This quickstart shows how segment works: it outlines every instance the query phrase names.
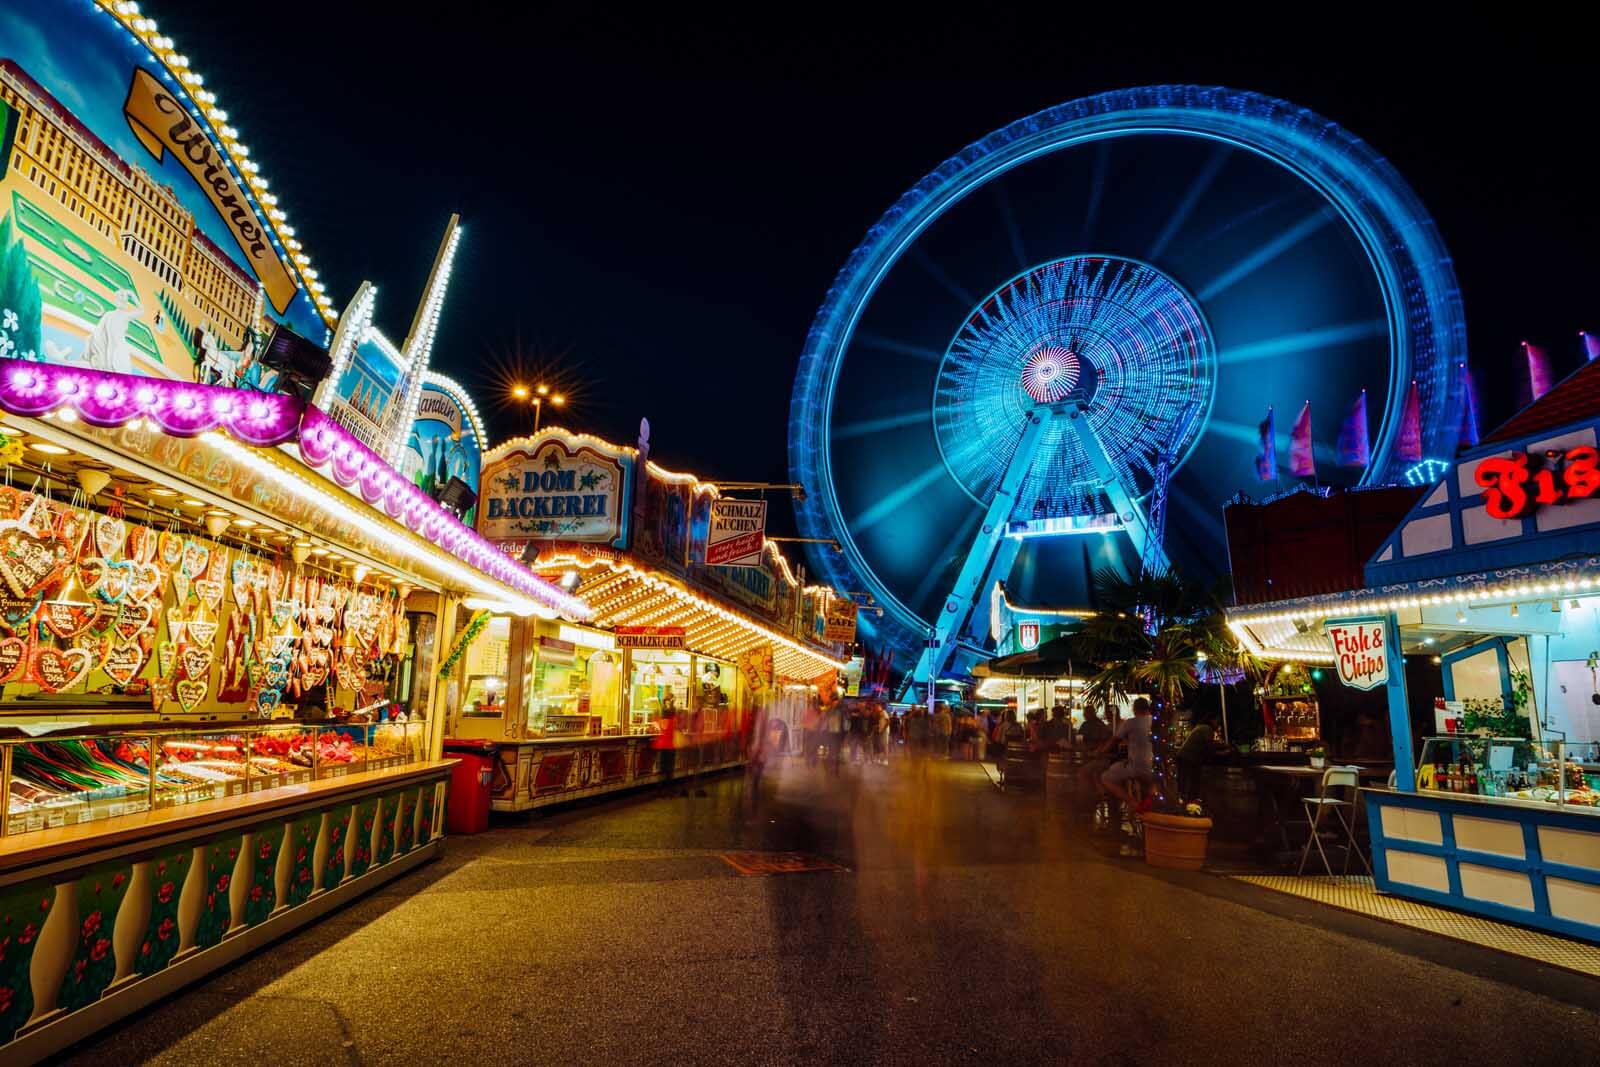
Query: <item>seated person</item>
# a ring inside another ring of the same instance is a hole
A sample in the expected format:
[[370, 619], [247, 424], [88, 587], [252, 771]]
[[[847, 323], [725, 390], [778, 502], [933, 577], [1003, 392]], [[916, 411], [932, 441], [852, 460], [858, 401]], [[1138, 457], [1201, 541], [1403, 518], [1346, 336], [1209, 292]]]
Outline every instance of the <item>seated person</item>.
[[1133, 716], [1119, 724], [1112, 737], [1100, 745], [1103, 752], [1120, 740], [1126, 742], [1128, 751], [1126, 759], [1115, 762], [1100, 775], [1100, 783], [1103, 790], [1131, 808], [1135, 807], [1135, 802], [1129, 791], [1130, 784], [1137, 781], [1147, 786], [1154, 784], [1153, 747], [1151, 735], [1152, 707], [1147, 697], [1138, 697], [1133, 704]]
[[1197, 718], [1175, 756], [1178, 764], [1180, 797], [1185, 801], [1198, 800], [1201, 787], [1202, 769], [1209, 756], [1215, 735], [1214, 717], [1209, 712]]

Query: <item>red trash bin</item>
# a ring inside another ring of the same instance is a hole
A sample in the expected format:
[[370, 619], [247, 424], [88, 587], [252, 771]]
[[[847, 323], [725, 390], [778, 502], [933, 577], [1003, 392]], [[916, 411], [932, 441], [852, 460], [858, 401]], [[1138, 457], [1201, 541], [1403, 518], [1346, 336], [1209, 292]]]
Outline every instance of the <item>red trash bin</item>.
[[488, 827], [492, 781], [497, 759], [498, 745], [488, 741], [446, 739], [443, 746], [445, 756], [459, 760], [452, 769], [447, 808], [447, 829], [450, 834], [473, 834], [485, 831]]

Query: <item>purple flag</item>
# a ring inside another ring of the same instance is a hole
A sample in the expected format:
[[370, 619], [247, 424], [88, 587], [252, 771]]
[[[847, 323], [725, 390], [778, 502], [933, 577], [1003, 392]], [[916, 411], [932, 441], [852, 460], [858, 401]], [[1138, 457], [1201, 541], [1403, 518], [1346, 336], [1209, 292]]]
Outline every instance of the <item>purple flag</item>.
[[1422, 451], [1420, 412], [1420, 395], [1414, 379], [1408, 389], [1405, 399], [1396, 450], [1397, 458], [1403, 461], [1418, 462], [1423, 458]]
[[1366, 467], [1369, 462], [1369, 439], [1367, 419], [1366, 392], [1364, 388], [1354, 402], [1346, 419], [1342, 425], [1338, 441], [1339, 464], [1349, 467]]
[[1462, 363], [1463, 394], [1458, 441], [1460, 447], [1475, 447], [1479, 442], [1478, 416], [1474, 381], [1469, 367]]
[[1526, 352], [1532, 400], [1536, 401], [1551, 389], [1552, 380], [1547, 354], [1542, 347], [1523, 341], [1522, 345]]
[[1304, 405], [1295, 422], [1291, 435], [1291, 451], [1290, 468], [1293, 475], [1315, 477], [1316, 473], [1313, 452], [1310, 403], [1308, 399]]
[[1579, 331], [1580, 337], [1583, 343], [1586, 359], [1592, 361], [1600, 357], [1600, 337], [1585, 331]]
[[1273, 408], [1269, 407], [1266, 418], [1258, 424], [1259, 447], [1255, 462], [1258, 479], [1262, 481], [1274, 481], [1277, 477], [1277, 464]]

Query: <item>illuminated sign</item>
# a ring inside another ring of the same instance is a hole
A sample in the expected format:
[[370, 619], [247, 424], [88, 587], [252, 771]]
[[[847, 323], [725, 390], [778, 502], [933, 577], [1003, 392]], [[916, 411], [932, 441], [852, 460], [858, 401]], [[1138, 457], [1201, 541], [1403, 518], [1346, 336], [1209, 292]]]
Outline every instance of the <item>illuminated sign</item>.
[[823, 636], [824, 640], [830, 642], [853, 642], [856, 637], [858, 606], [852, 601], [845, 598], [834, 598], [827, 606]]
[[706, 543], [705, 563], [709, 566], [745, 567], [759, 565], [765, 541], [766, 502], [717, 497], [711, 503], [709, 534]]
[[[470, 401], [454, 387], [431, 379], [423, 388], [418, 404], [417, 415], [399, 458], [398, 469], [437, 501], [452, 481], [458, 479], [476, 495], [480, 492], [481, 440], [476, 419], [470, 415]], [[471, 524], [476, 513], [469, 511], [464, 520]]]
[[499, 455], [484, 467], [478, 518], [478, 531], [488, 539], [502, 541], [553, 540], [609, 543], [621, 547], [625, 534], [623, 519], [628, 473], [632, 463], [587, 444], [575, 446], [562, 436], [546, 436], [533, 445], [519, 445]]
[[135, 16], [86, 3], [9, 5], [0, 63], [0, 356], [146, 376], [275, 392], [278, 374], [259, 360], [275, 320], [318, 345], [326, 337], [325, 300], [305, 288], [309, 264], [231, 127], [222, 122], [213, 95], [171, 68], [131, 31]]
[[682, 650], [686, 648], [684, 627], [674, 626], [617, 626], [614, 631], [617, 648]]
[[1495, 519], [1515, 519], [1531, 514], [1537, 506], [1566, 503], [1593, 497], [1600, 489], [1600, 453], [1591, 445], [1564, 450], [1552, 450], [1542, 453], [1517, 452], [1507, 457], [1490, 457], [1480, 461], [1474, 475], [1477, 485], [1483, 488], [1487, 513]]
[[1040, 640], [1040, 624], [1035, 621], [1030, 622], [1019, 622], [1017, 630], [1019, 646], [1024, 651], [1032, 650], [1038, 647]]
[[1346, 686], [1361, 690], [1371, 690], [1388, 683], [1391, 669], [1387, 639], [1388, 620], [1380, 617], [1328, 621], [1326, 629], [1333, 651], [1340, 680]]

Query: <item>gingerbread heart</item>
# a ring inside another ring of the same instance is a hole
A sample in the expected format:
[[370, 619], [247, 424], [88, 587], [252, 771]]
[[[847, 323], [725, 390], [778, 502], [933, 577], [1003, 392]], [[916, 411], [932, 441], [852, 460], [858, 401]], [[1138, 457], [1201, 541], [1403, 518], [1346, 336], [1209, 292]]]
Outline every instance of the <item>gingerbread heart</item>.
[[166, 530], [160, 533], [158, 539], [158, 551], [160, 560], [169, 568], [175, 568], [183, 560], [184, 542], [182, 537], [174, 531]]
[[0, 521], [16, 518], [22, 513], [27, 494], [11, 485], [2, 485], [0, 489]]
[[175, 595], [175, 606], [181, 606], [188, 600], [191, 589], [192, 578], [181, 565], [171, 569], [171, 579]]
[[130, 642], [153, 625], [155, 614], [155, 606], [147, 601], [129, 599], [123, 602], [119, 607], [116, 620], [112, 627], [115, 633], [123, 642]]
[[300, 608], [299, 602], [293, 599], [279, 598], [273, 600], [272, 609], [272, 616], [275, 628], [281, 629], [299, 614]]
[[53, 600], [44, 602], [41, 621], [46, 630], [64, 640], [69, 640], [87, 631], [98, 615], [98, 609], [93, 603]]
[[255, 696], [255, 706], [258, 715], [263, 718], [269, 718], [281, 702], [281, 690], [275, 689], [260, 689]]
[[147, 601], [156, 600], [165, 578], [165, 570], [156, 563], [147, 561], [133, 563], [133, 571], [127, 595], [133, 600]]
[[55, 693], [68, 689], [82, 681], [92, 666], [94, 657], [90, 651], [80, 648], [58, 649], [49, 645], [34, 649], [30, 665], [32, 679], [45, 691]]
[[171, 684], [170, 679], [159, 675], [151, 680], [149, 693], [152, 711], [154, 713], [161, 713], [162, 705], [171, 697]]
[[117, 684], [125, 686], [137, 676], [146, 659], [146, 652], [137, 644], [130, 643], [112, 646], [104, 655], [101, 666], [103, 671]]
[[205, 606], [213, 612], [217, 611], [221, 604], [224, 590], [223, 582], [208, 578], [194, 579], [192, 584], [195, 592]]
[[209, 673], [213, 660], [213, 651], [209, 646], [201, 647], [190, 645], [179, 649], [178, 666], [181, 677], [187, 680], [192, 680], [206, 677]]
[[122, 551], [127, 538], [127, 527], [124, 520], [107, 515], [99, 515], [95, 518], [93, 528], [94, 544], [100, 556], [109, 559], [116, 558]]
[[97, 558], [90, 558], [79, 563], [79, 575], [89, 593], [109, 603], [120, 603], [127, 595], [134, 582], [135, 572], [134, 565], [127, 561], [109, 561]]
[[205, 577], [213, 581], [220, 583], [224, 581], [228, 573], [229, 567], [229, 550], [218, 546], [211, 546], [208, 550], [209, 554]]
[[43, 594], [37, 594], [31, 597], [16, 597], [7, 592], [0, 592], [0, 625], [9, 630], [16, 630], [28, 624], [41, 606]]
[[29, 597], [55, 584], [69, 563], [72, 554], [70, 547], [48, 531], [42, 534], [28, 527], [25, 518], [0, 523], [0, 576], [11, 593], [17, 597]]
[[210, 550], [204, 544], [191, 540], [187, 540], [183, 543], [182, 556], [182, 571], [191, 579], [203, 577], [210, 562], [211, 555]]
[[306, 689], [314, 688], [327, 680], [331, 667], [331, 653], [325, 649], [315, 649], [307, 657], [306, 665], [302, 675], [302, 682]]
[[138, 563], [147, 563], [152, 561], [156, 555], [158, 539], [155, 532], [146, 527], [135, 525], [128, 530], [126, 549], [129, 558]]
[[7, 637], [0, 640], [0, 683], [10, 682], [18, 678], [23, 672], [27, 658], [28, 645], [23, 639], [16, 637]]
[[184, 711], [191, 712], [203, 701], [208, 689], [208, 681], [201, 679], [179, 681], [174, 687], [175, 692], [178, 702]]
[[176, 644], [184, 642], [188, 621], [179, 611], [174, 610], [166, 612], [166, 619], [170, 641]]
[[236, 607], [241, 611], [245, 609], [250, 597], [252, 588], [249, 577], [252, 569], [250, 562], [246, 559], [240, 558], [233, 562], [230, 575], [231, 581], [231, 596]]
[[177, 657], [177, 644], [165, 642], [157, 646], [157, 661], [158, 673], [160, 677], [167, 678], [172, 675]]
[[210, 648], [218, 628], [217, 621], [203, 619], [190, 619], [186, 624], [186, 634], [189, 641], [193, 644]]

